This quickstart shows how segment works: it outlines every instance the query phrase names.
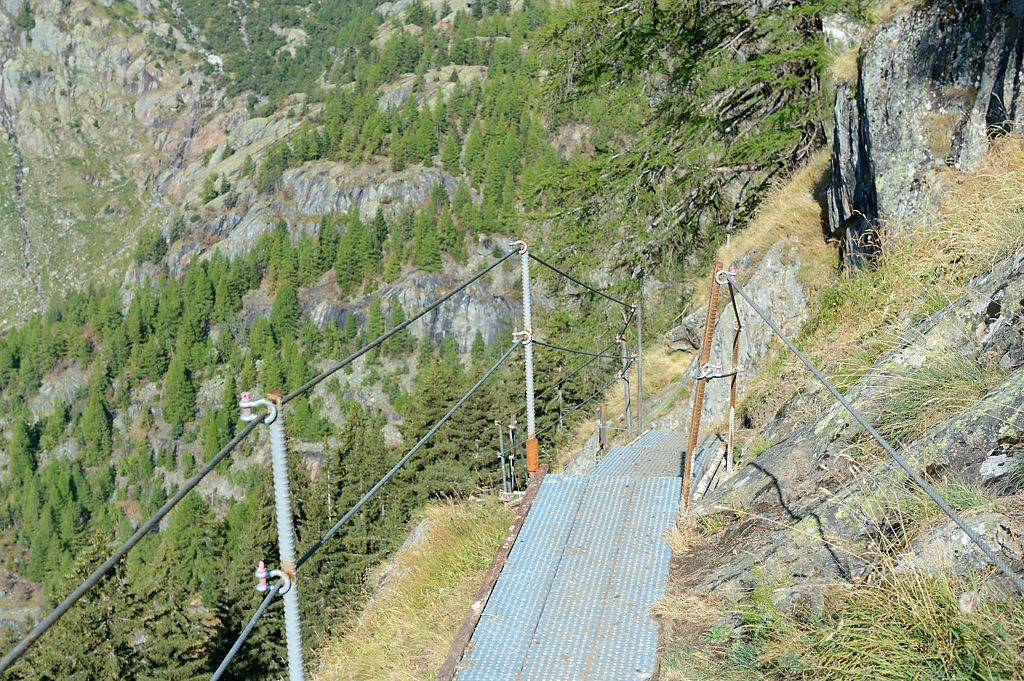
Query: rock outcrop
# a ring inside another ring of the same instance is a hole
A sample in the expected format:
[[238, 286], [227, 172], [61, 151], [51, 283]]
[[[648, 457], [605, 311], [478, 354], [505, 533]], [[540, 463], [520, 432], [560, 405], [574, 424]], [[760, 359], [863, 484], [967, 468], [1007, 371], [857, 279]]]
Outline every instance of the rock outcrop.
[[[697, 504], [691, 512], [698, 516], [732, 509], [741, 516], [756, 518], [733, 530], [740, 535], [753, 528], [743, 552], [725, 560], [708, 575], [699, 589], [721, 595], [742, 593], [753, 586], [755, 566], [784, 578], [825, 583], [862, 578], [871, 570], [872, 559], [902, 521], [886, 512], [896, 494], [906, 489], [906, 475], [887, 457], [877, 458], [862, 447], [867, 435], [845, 410], [824, 393], [816, 393], [805, 425], [775, 429], [778, 441]], [[869, 419], [886, 404], [888, 387], [914, 368], [924, 366], [938, 352], [985, 357], [1008, 373], [983, 400], [925, 431], [900, 452], [912, 465], [936, 481], [947, 477], [983, 485], [994, 484], [993, 458], [1011, 456], [1024, 422], [1019, 406], [1024, 397], [1024, 333], [1018, 324], [1018, 303], [1024, 299], [1024, 249], [971, 282], [965, 295], [912, 327], [901, 344], [883, 355], [846, 395]], [[951, 567], [984, 565], [984, 558], [973, 545], [958, 545]], [[913, 545], [904, 563], [926, 568], [935, 566], [928, 553]], [[1002, 543], [1009, 534], [988, 516], [977, 519]], [[960, 540], [942, 526], [933, 531], [936, 539]], [[1020, 555], [1019, 544], [1008, 555]], [[772, 424], [762, 431], [772, 434]]]
[[[735, 263], [740, 273], [738, 280], [758, 305], [770, 315], [787, 334], [795, 335], [808, 315], [809, 292], [798, 276], [800, 264], [796, 245], [781, 240], [769, 246], [766, 252], [751, 252]], [[754, 375], [768, 354], [773, 335], [770, 329], [756, 318], [741, 299], [738, 308], [743, 327], [738, 363], [744, 376]], [[736, 317], [729, 299], [729, 288], [723, 286], [718, 308], [718, 317], [710, 355], [713, 363], [720, 360], [722, 373], [731, 373], [732, 349], [736, 326]], [[665, 335], [671, 348], [679, 350], [698, 350], [702, 341], [706, 309], [701, 306]], [[728, 415], [730, 382], [728, 378], [708, 381], [702, 415], [702, 424], [709, 424]], [[677, 428], [690, 420], [692, 406], [687, 404], [685, 413], [678, 410], [669, 415], [664, 427]], [[696, 356], [682, 378], [684, 382], [692, 384], [700, 373], [699, 360]], [[738, 383], [738, 396], [742, 397], [750, 388], [750, 381], [741, 379]]]
[[944, 0], [917, 4], [881, 25], [866, 41], [859, 54], [859, 79], [855, 89], [847, 84], [839, 88], [834, 111], [833, 174], [829, 197], [829, 227], [832, 235], [841, 240], [847, 265], [858, 266], [871, 258], [878, 246], [871, 234], [880, 227], [884, 241], [930, 220], [938, 204], [945, 169], [970, 170], [988, 150], [990, 136], [1024, 127], [1024, 36], [1020, 25], [1024, 4], [1019, 0], [1000, 2]]

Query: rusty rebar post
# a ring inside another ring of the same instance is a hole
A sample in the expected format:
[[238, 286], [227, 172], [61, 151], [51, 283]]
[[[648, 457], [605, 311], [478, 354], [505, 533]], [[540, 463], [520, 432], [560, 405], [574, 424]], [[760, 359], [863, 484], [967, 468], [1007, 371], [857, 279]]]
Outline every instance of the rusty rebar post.
[[[701, 418], [707, 378], [701, 377], [696, 381], [688, 444], [684, 461], [682, 491], [684, 510], [688, 510], [691, 489], [693, 460], [699, 436]], [[703, 341], [700, 349], [699, 358], [697, 366], [702, 368], [709, 363], [715, 327], [715, 323], [720, 293], [720, 286], [717, 280], [717, 274], [722, 268], [721, 262], [715, 261], [712, 266], [711, 281]]]

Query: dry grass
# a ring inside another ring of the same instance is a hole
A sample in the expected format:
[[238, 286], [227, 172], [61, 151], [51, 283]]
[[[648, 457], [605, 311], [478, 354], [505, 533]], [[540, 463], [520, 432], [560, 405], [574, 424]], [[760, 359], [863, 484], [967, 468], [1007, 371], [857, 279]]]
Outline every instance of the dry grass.
[[967, 282], [1024, 244], [1024, 143], [1019, 136], [998, 140], [979, 172], [950, 178], [950, 186], [944, 196], [938, 220], [887, 245], [879, 266], [838, 282], [822, 293], [818, 310], [802, 336], [805, 346], [818, 361], [829, 365], [843, 386], [851, 385], [884, 351], [902, 341], [907, 313], [913, 320], [938, 309], [954, 300]]
[[423, 542], [397, 554], [398, 573], [391, 585], [368, 604], [361, 615], [328, 643], [320, 656], [323, 664], [314, 677], [319, 681], [338, 681], [345, 679], [410, 681], [433, 679], [450, 646], [467, 607], [512, 518], [512, 511], [491, 497], [481, 503], [469, 502], [436, 505], [427, 509], [426, 516], [430, 521]]
[[869, 19], [869, 24], [872, 28], [876, 28], [881, 25], [887, 22], [896, 16], [910, 11], [919, 6], [923, 5], [926, 0], [887, 0], [878, 3], [876, 7], [871, 11]]
[[[688, 353], [673, 352], [662, 343], [652, 344], [645, 348], [643, 363], [644, 389], [644, 400], [645, 410], [650, 409], [656, 396], [667, 388], [673, 387], [678, 383], [690, 362], [692, 355]], [[594, 419], [584, 419], [575, 424], [569, 436], [561, 446], [557, 449], [553, 458], [555, 471], [559, 471], [579, 452], [585, 442], [594, 432]], [[621, 383], [616, 383], [608, 390], [603, 401], [609, 419], [618, 427], [625, 427], [624, 412], [625, 397]], [[632, 406], [635, 411], [636, 385], [635, 371], [631, 374]], [[609, 431], [609, 441], [625, 439], [624, 433], [617, 437], [615, 433]], [[643, 419], [648, 422], [657, 416], [654, 412], [647, 411]], [[593, 414], [603, 402], [595, 400], [589, 413]]]
[[688, 522], [685, 518], [681, 518], [673, 528], [666, 534], [665, 538], [673, 554], [681, 554], [693, 546], [699, 539], [699, 535], [692, 523]]
[[682, 620], [707, 620], [713, 617], [719, 610], [719, 603], [709, 595], [695, 596], [685, 593], [667, 594], [652, 607], [651, 614], [658, 618], [668, 618]]
[[834, 84], [856, 84], [859, 77], [859, 47], [853, 47], [842, 52], [834, 56], [829, 66], [829, 72]]
[[830, 156], [828, 149], [821, 149], [806, 164], [780, 183], [766, 198], [748, 227], [734, 237], [720, 249], [717, 256], [723, 263], [730, 264], [749, 254], [762, 255], [778, 241], [787, 241], [799, 249], [800, 259], [806, 266], [801, 271], [801, 280], [813, 291], [819, 290], [833, 278], [834, 249], [824, 242], [823, 229], [826, 219], [822, 196], [823, 184], [828, 177]]

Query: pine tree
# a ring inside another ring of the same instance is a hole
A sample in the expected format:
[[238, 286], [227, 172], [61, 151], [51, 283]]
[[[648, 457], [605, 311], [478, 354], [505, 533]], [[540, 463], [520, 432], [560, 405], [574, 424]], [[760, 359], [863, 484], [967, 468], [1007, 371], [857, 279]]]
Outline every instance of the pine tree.
[[9, 466], [11, 478], [17, 483], [25, 482], [36, 470], [37, 464], [35, 455], [29, 435], [29, 431], [24, 419], [21, 415], [15, 414], [11, 426], [12, 431], [10, 440], [7, 447], [8, 451]]
[[82, 416], [80, 427], [84, 444], [83, 459], [86, 465], [97, 465], [108, 461], [112, 453], [111, 417], [104, 398], [105, 386], [105, 380], [101, 378], [101, 373], [98, 366], [94, 366], [92, 383], [90, 390], [87, 404]]
[[397, 251], [393, 250], [388, 253], [382, 277], [385, 283], [390, 283], [396, 281], [399, 277], [401, 273], [401, 260]]
[[476, 183], [482, 182], [484, 177], [486, 153], [484, 133], [478, 118], [473, 124], [465, 141], [463, 151], [463, 166]]
[[287, 338], [293, 338], [297, 335], [301, 316], [300, 304], [295, 289], [288, 281], [282, 283], [277, 292], [270, 313], [270, 322], [274, 336], [280, 344]]
[[15, 25], [24, 31], [31, 31], [35, 26], [35, 21], [33, 9], [29, 0], [26, 0], [21, 6], [15, 20]]
[[207, 204], [219, 195], [216, 185], [217, 181], [219, 178], [218, 174], [215, 172], [206, 176], [200, 190], [199, 197], [202, 204]]
[[[116, 564], [30, 651], [12, 670], [10, 678], [67, 679], [136, 679], [134, 630], [145, 605], [138, 602], [130, 591], [128, 571], [123, 561]], [[62, 596], [80, 583], [108, 556], [111, 549], [108, 536], [94, 531], [76, 555], [73, 566], [67, 575], [62, 577], [55, 591]]]
[[459, 174], [461, 170], [460, 165], [460, 150], [454, 134], [449, 134], [446, 137], [441, 157], [443, 168], [449, 173], [453, 175]]
[[176, 438], [183, 430], [183, 426], [195, 417], [195, 390], [182, 358], [182, 353], [178, 352], [170, 362], [164, 388], [164, 413], [165, 419], [172, 427], [172, 433]]

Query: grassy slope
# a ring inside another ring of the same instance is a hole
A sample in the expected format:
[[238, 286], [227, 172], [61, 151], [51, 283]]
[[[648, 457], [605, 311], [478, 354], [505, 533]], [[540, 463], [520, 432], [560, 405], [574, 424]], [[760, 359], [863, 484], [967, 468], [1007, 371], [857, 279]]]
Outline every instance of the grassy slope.
[[317, 681], [339, 681], [343, 679], [406, 680], [433, 679], [448, 650], [471, 598], [512, 519], [513, 511], [489, 496], [480, 502], [468, 501], [431, 506], [425, 513], [428, 524], [422, 541], [397, 553], [394, 559], [397, 566], [389, 583], [379, 595], [370, 601], [361, 615], [326, 644], [320, 656], [322, 666], [315, 675]]
[[[896, 573], [891, 560], [881, 560], [878, 582], [854, 586], [831, 600], [823, 613], [792, 616], [775, 611], [769, 594], [776, 585], [767, 580], [739, 607], [743, 633], [735, 636], [721, 618], [728, 610], [676, 593], [660, 606], [668, 618], [697, 620], [694, 627], [669, 638], [663, 669], [664, 680], [693, 681], [716, 679], [1018, 679], [1024, 664], [1024, 642], [1018, 634], [1024, 621], [1024, 604], [1015, 599], [971, 599], [986, 588], [977, 578]], [[968, 281], [1024, 245], [1024, 139], [1011, 138], [998, 141], [982, 168], [969, 175], [951, 176], [938, 222], [891, 246], [877, 269], [830, 283], [821, 290], [813, 313], [800, 338], [800, 344], [846, 386], [865, 373], [877, 357], [904, 337], [908, 325], [958, 297]], [[923, 369], [898, 377], [891, 388], [892, 408], [879, 416], [880, 428], [903, 443], [982, 397], [995, 378], [993, 367], [969, 364], [968, 358], [944, 354]], [[754, 379], [761, 388], [747, 398], [781, 404], [806, 382], [781, 354]], [[897, 539], [902, 547], [935, 519], [934, 509], [918, 494], [909, 493], [888, 508], [904, 517], [906, 532]], [[994, 499], [977, 489], [960, 487], [944, 490], [957, 509], [1006, 509], [1020, 500]], [[673, 549], [681, 556], [722, 527], [685, 527], [676, 533]], [[776, 195], [803, 194], [816, 172], [799, 173]], [[753, 230], [733, 243], [738, 252], [766, 237]]]

